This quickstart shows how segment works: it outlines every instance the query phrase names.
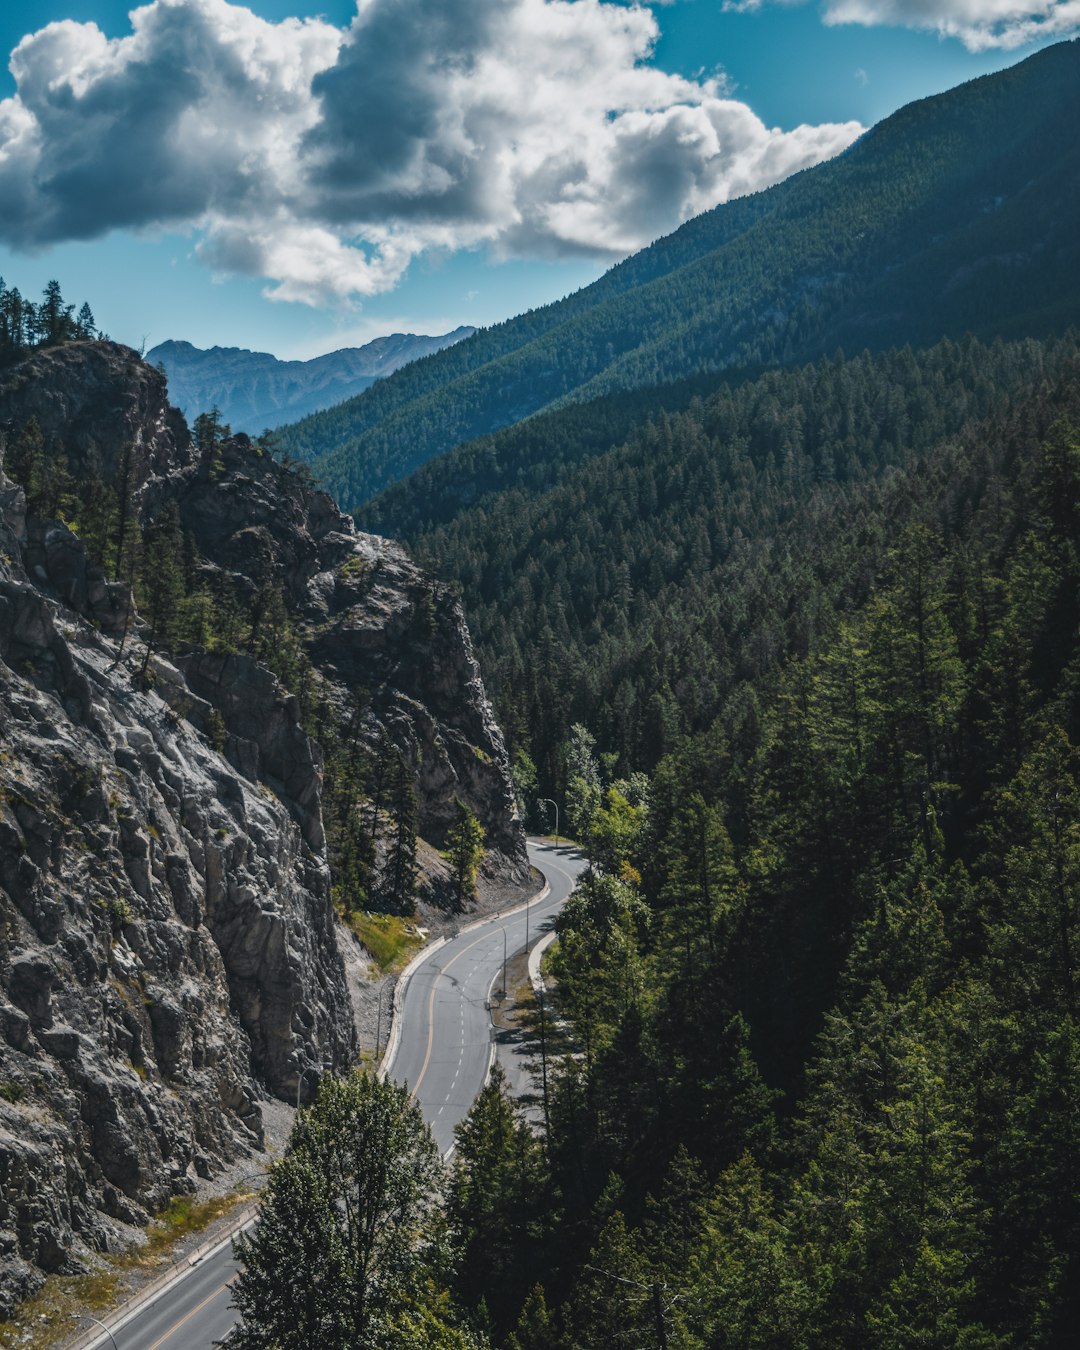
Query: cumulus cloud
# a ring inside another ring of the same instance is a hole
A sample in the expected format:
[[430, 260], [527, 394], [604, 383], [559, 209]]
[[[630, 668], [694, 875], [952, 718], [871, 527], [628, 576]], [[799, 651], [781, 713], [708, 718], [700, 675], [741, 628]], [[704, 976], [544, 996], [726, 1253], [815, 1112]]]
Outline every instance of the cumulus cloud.
[[715, 79], [692, 80], [661, 71], [650, 60], [659, 29], [651, 10], [595, 0], [358, 0], [356, 19], [343, 31], [321, 20], [269, 22], [226, 0], [155, 0], [131, 13], [131, 35], [110, 41], [93, 24], [55, 23], [24, 39], [10, 59], [18, 93], [0, 104], [0, 239], [26, 249], [126, 228], [192, 228], [200, 258], [217, 271], [266, 277], [271, 297], [323, 305], [393, 288], [413, 258], [423, 251], [486, 247], [501, 255], [588, 255], [617, 258], [718, 202], [763, 187], [845, 148], [863, 128], [854, 123], [770, 129]]
[[824, 9], [825, 22], [833, 24], [854, 23], [866, 26], [882, 24], [900, 25], [930, 30], [946, 37], [959, 38], [972, 52], [994, 48], [1013, 49], [1035, 41], [1065, 37], [1080, 31], [1080, 0], [827, 0]]
[[[1033, 42], [1070, 37], [1080, 31], [1080, 0], [822, 0], [822, 16], [827, 25], [851, 24], [866, 26], [890, 25], [922, 29], [962, 41], [969, 50], [1014, 49]], [[724, 0], [724, 9], [742, 12], [758, 10], [767, 0]]]

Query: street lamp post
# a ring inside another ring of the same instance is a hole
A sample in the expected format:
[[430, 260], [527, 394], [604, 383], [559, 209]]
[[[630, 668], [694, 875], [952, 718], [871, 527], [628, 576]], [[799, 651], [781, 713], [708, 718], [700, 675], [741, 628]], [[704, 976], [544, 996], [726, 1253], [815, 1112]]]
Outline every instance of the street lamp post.
[[108, 1336], [115, 1350], [116, 1350], [117, 1344], [112, 1332], [107, 1325], [91, 1315], [83, 1313], [71, 1313], [71, 1318], [76, 1321], [80, 1321], [84, 1319], [88, 1320], [103, 1330]]
[[555, 847], [558, 848], [559, 844], [559, 809], [557, 803], [551, 799], [537, 799], [539, 804], [551, 804], [555, 812]]
[[299, 1110], [302, 1084], [306, 1076], [310, 1073], [315, 1073], [317, 1074], [328, 1071], [332, 1066], [324, 1064], [321, 1066], [309, 1066], [302, 1070], [298, 1078], [296, 1101], [296, 1109]]
[[503, 970], [502, 993], [504, 1000], [507, 993], [507, 936], [505, 924], [502, 929], [503, 943], [504, 950], [503, 959]]

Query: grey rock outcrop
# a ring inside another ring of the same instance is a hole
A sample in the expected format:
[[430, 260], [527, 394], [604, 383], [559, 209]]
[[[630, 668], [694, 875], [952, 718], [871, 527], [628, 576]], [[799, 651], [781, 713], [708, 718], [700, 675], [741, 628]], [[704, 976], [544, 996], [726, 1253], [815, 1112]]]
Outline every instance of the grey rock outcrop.
[[[198, 1176], [260, 1145], [257, 1077], [278, 1093], [291, 1093], [303, 1067], [328, 1060], [343, 1069], [352, 1056], [353, 1034], [333, 928], [326, 863], [308, 844], [287, 805], [235, 770], [155, 692], [138, 692], [115, 662], [115, 644], [33, 585], [14, 561], [20, 515], [17, 495], [0, 540], [0, 1146], [0, 1309], [32, 1290], [42, 1271], [69, 1269], [80, 1243], [103, 1248], [118, 1240], [111, 1219], [140, 1223]], [[11, 509], [10, 483], [0, 477], [0, 493]]]
[[[268, 1091], [292, 1101], [307, 1068], [353, 1062], [356, 1037], [331, 900], [321, 807], [322, 757], [301, 725], [297, 701], [253, 658], [192, 649], [149, 662], [150, 681], [138, 680], [121, 656], [121, 636], [140, 627], [125, 586], [108, 581], [65, 525], [27, 515], [25, 493], [0, 472], [0, 1316], [35, 1288], [45, 1272], [77, 1269], [82, 1249], [108, 1249], [178, 1192], [261, 1145], [259, 1097]], [[241, 592], [269, 569], [281, 578], [319, 678], [342, 707], [360, 685], [371, 695], [371, 718], [411, 751], [417, 770], [421, 834], [439, 844], [460, 796], [486, 824], [494, 870], [511, 879], [528, 873], [501, 737], [491, 715], [457, 602], [390, 542], [359, 534], [326, 497], [237, 437], [210, 467], [197, 455], [183, 420], [167, 403], [163, 377], [124, 347], [82, 343], [35, 354], [0, 376], [0, 440], [35, 416], [46, 439], [109, 483], [126, 466], [136, 509], [145, 520], [172, 502], [206, 564], [230, 575]]]
[[459, 600], [415, 565], [397, 543], [359, 532], [351, 518], [339, 512], [329, 497], [267, 459], [254, 455], [244, 437], [224, 446], [217, 471], [188, 474], [179, 500], [182, 521], [205, 555], [233, 573], [250, 572], [253, 556], [261, 557], [260, 567], [283, 578], [291, 605], [304, 621], [309, 658], [343, 706], [351, 690], [363, 689], [371, 696], [373, 714], [416, 765], [420, 835], [439, 846], [455, 816], [455, 798], [467, 803], [485, 826], [489, 869], [522, 880], [528, 873], [522, 830], [516, 812], [503, 739], [488, 703]]

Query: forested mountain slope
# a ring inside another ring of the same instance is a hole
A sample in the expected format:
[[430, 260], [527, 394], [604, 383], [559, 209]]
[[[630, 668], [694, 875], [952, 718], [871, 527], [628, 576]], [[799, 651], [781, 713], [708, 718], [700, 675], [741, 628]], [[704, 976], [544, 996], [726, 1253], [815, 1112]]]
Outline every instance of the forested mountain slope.
[[[769, 372], [731, 387], [721, 379], [660, 390], [652, 410], [644, 395], [628, 409], [614, 398], [532, 420], [439, 460], [359, 513], [365, 527], [405, 538], [420, 556], [462, 587], [470, 622], [503, 724], [513, 744], [534, 756], [546, 793], [561, 793], [566, 780], [560, 749], [574, 721], [588, 725], [622, 772], [651, 768], [683, 733], [704, 730], [744, 682], [762, 677], [783, 655], [804, 652], [866, 593], [890, 538], [881, 503], [895, 472], [921, 462], [938, 473], [949, 458], [945, 438], [979, 434], [972, 429], [1075, 361], [1078, 341], [1070, 336], [1046, 342], [940, 344], [926, 352], [900, 351]], [[856, 539], [837, 525], [844, 514], [866, 519]], [[601, 452], [596, 447], [629, 421], [627, 440]], [[502, 491], [481, 492], [484, 482], [506, 483]]]
[[[546, 1139], [535, 1143], [490, 1088], [460, 1138], [450, 1210], [464, 1250], [454, 1288], [507, 1350], [681, 1350], [1071, 1347], [1080, 1306], [1080, 1215], [1075, 1171], [1080, 1147], [1080, 757], [1080, 367], [1072, 356], [1053, 374], [1027, 345], [1012, 354], [949, 351], [800, 373], [800, 396], [771, 402], [787, 416], [739, 423], [737, 397], [667, 426], [689, 468], [670, 490], [696, 504], [709, 460], [729, 484], [712, 495], [709, 516], [727, 535], [726, 581], [690, 579], [667, 594], [668, 641], [696, 608], [695, 657], [721, 676], [720, 699], [689, 734], [674, 734], [652, 775], [617, 779], [580, 730], [567, 743], [568, 796], [595, 867], [560, 918], [552, 1004], [537, 1010]], [[992, 418], [911, 453], [895, 453], [869, 409], [906, 366], [907, 446], [960, 415], [963, 388], [1006, 377], [1013, 391]], [[825, 416], [852, 453], [835, 482], [822, 475], [821, 440], [803, 431]], [[648, 518], [649, 475], [642, 461], [639, 506], [624, 493], [609, 514]], [[663, 658], [659, 606], [637, 679]], [[663, 525], [645, 563], [664, 565]], [[780, 439], [756, 460], [768, 420]], [[843, 479], [860, 460], [877, 471]]]
[[718, 207], [566, 300], [503, 324], [397, 374], [344, 406], [286, 429], [282, 440], [291, 454], [317, 460], [317, 472], [343, 505], [351, 508], [451, 446], [551, 406], [727, 367], [803, 360], [836, 348], [935, 342], [942, 334], [1027, 335], [1059, 331], [1080, 316], [1080, 153], [1073, 131], [1080, 118], [1080, 44], [1050, 47], [1011, 69], [901, 109], [840, 156], [751, 198]]

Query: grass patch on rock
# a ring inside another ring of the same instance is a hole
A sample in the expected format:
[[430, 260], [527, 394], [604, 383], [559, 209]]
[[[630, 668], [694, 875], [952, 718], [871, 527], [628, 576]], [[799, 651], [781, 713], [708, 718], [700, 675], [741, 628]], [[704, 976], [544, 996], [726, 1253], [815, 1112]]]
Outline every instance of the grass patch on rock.
[[70, 1341], [80, 1332], [94, 1329], [85, 1319], [79, 1326], [74, 1316], [88, 1313], [100, 1318], [134, 1296], [147, 1279], [166, 1273], [175, 1249], [184, 1238], [200, 1233], [254, 1197], [255, 1189], [245, 1186], [201, 1202], [191, 1197], [175, 1197], [146, 1230], [146, 1241], [119, 1253], [101, 1255], [98, 1269], [78, 1276], [49, 1276], [35, 1296], [23, 1303], [10, 1321], [0, 1322], [0, 1348], [15, 1350], [52, 1350]]
[[400, 916], [359, 911], [347, 914], [346, 920], [383, 973], [391, 973], [401, 969], [424, 943], [428, 935], [413, 922]]

